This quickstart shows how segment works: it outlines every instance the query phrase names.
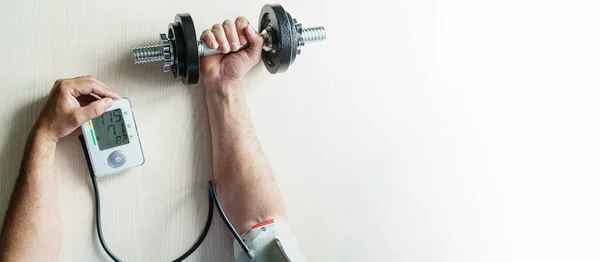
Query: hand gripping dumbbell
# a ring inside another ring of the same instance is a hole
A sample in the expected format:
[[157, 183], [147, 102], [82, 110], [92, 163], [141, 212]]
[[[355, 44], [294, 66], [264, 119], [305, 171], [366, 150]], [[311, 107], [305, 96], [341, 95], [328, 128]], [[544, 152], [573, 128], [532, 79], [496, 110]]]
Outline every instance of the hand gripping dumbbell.
[[[133, 48], [133, 58], [135, 64], [151, 62], [163, 62], [163, 72], [172, 71], [175, 78], [182, 79], [183, 84], [192, 85], [198, 83], [200, 72], [200, 57], [212, 55], [221, 53], [216, 49], [209, 48], [205, 42], [197, 40], [193, 20], [189, 14], [184, 13], [175, 15], [174, 23], [169, 23], [168, 34], [160, 34], [160, 44]], [[321, 27], [302, 28], [301, 24], [294, 19], [278, 4], [272, 4], [263, 6], [260, 14], [259, 31], [265, 41], [263, 46], [262, 59], [269, 72], [273, 74], [286, 71], [289, 66], [294, 62], [296, 55], [300, 54], [301, 48], [306, 44], [325, 40], [326, 36], [325, 29]], [[246, 48], [247, 44], [241, 47]]]

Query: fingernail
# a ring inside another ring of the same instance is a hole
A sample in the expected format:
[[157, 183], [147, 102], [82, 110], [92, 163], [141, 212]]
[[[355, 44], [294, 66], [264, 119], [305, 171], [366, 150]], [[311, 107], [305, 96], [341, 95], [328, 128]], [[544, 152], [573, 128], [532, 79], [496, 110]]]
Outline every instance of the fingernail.
[[240, 44], [243, 45], [247, 43], [247, 40], [245, 36], [244, 35], [240, 35], [239, 40], [240, 38]]
[[229, 52], [229, 46], [225, 44], [223, 46], [222, 44], [219, 48], [219, 50], [222, 52], [220, 53], [225, 53]]
[[213, 40], [210, 44], [211, 48], [218, 48], [218, 43], [217, 42]]
[[247, 26], [250, 28], [248, 29], [250, 33], [255, 33], [255, 30], [251, 27], [253, 26]]
[[235, 43], [231, 43], [231, 47], [233, 51], [237, 51], [239, 48], [240, 47], [239, 44], [234, 42]]
[[113, 104], [113, 100], [111, 99], [105, 99], [104, 103], [105, 103], [106, 108], [108, 108], [112, 106]]

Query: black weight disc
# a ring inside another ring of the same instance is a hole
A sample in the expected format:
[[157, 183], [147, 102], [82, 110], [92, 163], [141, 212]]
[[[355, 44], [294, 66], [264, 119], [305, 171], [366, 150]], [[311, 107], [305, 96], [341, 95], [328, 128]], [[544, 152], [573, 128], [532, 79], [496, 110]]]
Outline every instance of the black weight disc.
[[259, 19], [260, 22], [259, 33], [266, 29], [270, 33], [273, 40], [274, 48], [273, 52], [262, 51], [262, 59], [269, 72], [273, 74], [283, 72], [285, 72], [295, 59], [297, 47], [297, 35], [294, 29], [295, 27], [291, 17], [280, 4], [263, 5]]
[[171, 50], [174, 56], [174, 61], [171, 67], [171, 71], [176, 79], [182, 79], [185, 72], [186, 61], [185, 54], [185, 48], [183, 38], [183, 34], [180, 23], [169, 23], [168, 38], [172, 41], [174, 50]]
[[200, 71], [197, 37], [196, 39], [196, 33], [193, 21], [190, 15], [186, 13], [176, 14], [172, 28], [173, 27], [176, 39], [174, 40], [176, 48], [177, 60], [176, 58], [177, 69], [182, 69], [175, 72], [177, 78], [182, 78], [182, 82], [187, 85], [192, 85], [198, 83]]

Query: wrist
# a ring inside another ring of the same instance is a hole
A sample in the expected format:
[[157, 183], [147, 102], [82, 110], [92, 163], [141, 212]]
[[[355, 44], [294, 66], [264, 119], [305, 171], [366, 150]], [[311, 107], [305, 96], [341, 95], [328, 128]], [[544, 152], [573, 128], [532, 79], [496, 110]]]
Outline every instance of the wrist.
[[220, 86], [216, 89], [212, 91], [206, 91], [205, 99], [208, 112], [212, 122], [214, 117], [221, 117], [230, 113], [236, 112], [238, 110], [246, 106], [245, 96], [243, 87], [240, 85], [226, 86]]
[[232, 96], [238, 95], [239, 94], [243, 94], [243, 84], [239, 81], [224, 81], [220, 82], [208, 83], [203, 83], [204, 88], [205, 90], [205, 94], [207, 102], [212, 101], [217, 101], [227, 99]]
[[31, 139], [33, 139], [40, 142], [47, 143], [52, 143], [56, 144], [58, 142], [58, 138], [50, 132], [50, 128], [41, 121], [38, 121], [34, 126], [30, 134]]
[[34, 128], [28, 138], [20, 172], [21, 176], [27, 180], [29, 185], [37, 187], [44, 186], [47, 181], [55, 180], [56, 174], [53, 169], [55, 153], [57, 145], [56, 141], [48, 136], [46, 133], [37, 131], [38, 129]]

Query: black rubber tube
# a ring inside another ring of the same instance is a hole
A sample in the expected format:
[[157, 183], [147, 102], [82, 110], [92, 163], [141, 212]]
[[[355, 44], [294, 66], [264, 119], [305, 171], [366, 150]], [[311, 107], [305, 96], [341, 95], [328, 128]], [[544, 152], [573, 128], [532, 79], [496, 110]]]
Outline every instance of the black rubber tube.
[[250, 259], [251, 261], [254, 257], [253, 251], [252, 253], [249, 248], [242, 239], [241, 237], [236, 231], [229, 220], [228, 219], [226, 215], [225, 215], [217, 196], [215, 187], [213, 182], [209, 180], [209, 190], [212, 197], [214, 201], [218, 211], [226, 225], [236, 240]]
[[[113, 253], [112, 253], [105, 241], [102, 231], [101, 216], [101, 207], [100, 196], [96, 177], [91, 166], [89, 156], [86, 147], [84, 139], [82, 135], [80, 135], [79, 138], [82, 145], [86, 160], [88, 165], [88, 169], [92, 182], [94, 192], [95, 202], [95, 207], [96, 227], [98, 238], [100, 242], [102, 247], [107, 255], [114, 261], [118, 262], [122, 261]], [[174, 260], [174, 262], [178, 262], [182, 261], [190, 255], [199, 247], [206, 237], [208, 233], [212, 221], [213, 211], [213, 196], [209, 189], [209, 210], [204, 229], [198, 239], [191, 248], [182, 255]], [[212, 181], [209, 181], [209, 184], [212, 185]]]

